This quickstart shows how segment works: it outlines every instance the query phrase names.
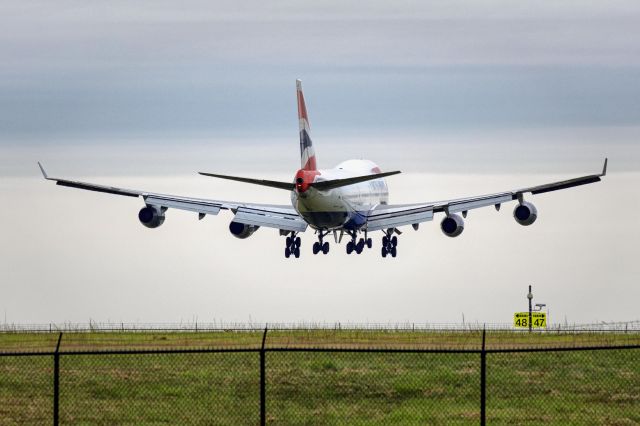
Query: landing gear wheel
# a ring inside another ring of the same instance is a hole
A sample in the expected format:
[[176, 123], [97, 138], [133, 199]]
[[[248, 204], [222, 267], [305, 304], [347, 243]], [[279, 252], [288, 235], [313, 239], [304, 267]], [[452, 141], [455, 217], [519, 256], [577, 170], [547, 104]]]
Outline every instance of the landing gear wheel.
[[328, 242], [324, 242], [324, 244], [322, 244], [322, 251], [324, 255], [328, 254], [329, 250], [329, 244]]
[[297, 246], [294, 251], [294, 254], [295, 258], [299, 258], [300, 256], [300, 250]]
[[300, 246], [301, 248], [301, 239], [300, 237], [296, 237], [294, 241], [295, 242], [295, 246], [299, 248]]
[[286, 247], [285, 250], [285, 257], [288, 258], [290, 257], [291, 253], [290, 249], [288, 248], [290, 247]]
[[352, 253], [354, 249], [354, 245], [352, 241], [349, 241], [346, 246], [346, 250], [347, 254], [351, 254]]
[[313, 245], [313, 254], [315, 255], [319, 253], [322, 250], [321, 246], [319, 242], [315, 242]]
[[[397, 250], [398, 240], [397, 236], [392, 236], [392, 230], [387, 230], [384, 235], [382, 239], [383, 246], [382, 249], [382, 253], [383, 257], [390, 255], [395, 258], [397, 255]], [[369, 242], [367, 239], [367, 245]]]
[[364, 248], [365, 244], [365, 243], [364, 239], [360, 239], [356, 246], [355, 245], [355, 249], [357, 253], [357, 254], [361, 254]]
[[371, 238], [367, 238], [366, 243], [367, 246], [370, 250], [372, 247], [372, 240]]

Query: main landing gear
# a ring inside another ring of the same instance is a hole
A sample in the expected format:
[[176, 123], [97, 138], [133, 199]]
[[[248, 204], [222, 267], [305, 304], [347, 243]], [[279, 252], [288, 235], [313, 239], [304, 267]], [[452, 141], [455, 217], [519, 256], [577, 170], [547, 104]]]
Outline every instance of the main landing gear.
[[291, 236], [287, 236], [286, 239], [285, 257], [288, 258], [292, 255], [296, 258], [300, 258], [300, 250], [301, 240], [294, 231], [293, 233], [292, 231]]
[[314, 243], [313, 246], [313, 254], [315, 255], [321, 252], [326, 255], [329, 251], [330, 247], [328, 242], [323, 242], [323, 238], [327, 235], [328, 235], [328, 232], [319, 231], [318, 237], [319, 241]]
[[346, 249], [347, 254], [351, 254], [353, 251], [357, 254], [361, 254], [365, 246], [370, 249], [372, 246], [372, 239], [367, 237], [366, 231], [365, 234], [365, 238], [360, 238], [356, 243], [357, 237], [356, 232], [350, 233], [351, 237], [351, 241], [347, 242]]
[[393, 229], [385, 231], [385, 235], [382, 239], [382, 246], [381, 253], [383, 258], [386, 258], [390, 254], [394, 259], [397, 255], [397, 250], [398, 240], [397, 236], [393, 235], [394, 230]]

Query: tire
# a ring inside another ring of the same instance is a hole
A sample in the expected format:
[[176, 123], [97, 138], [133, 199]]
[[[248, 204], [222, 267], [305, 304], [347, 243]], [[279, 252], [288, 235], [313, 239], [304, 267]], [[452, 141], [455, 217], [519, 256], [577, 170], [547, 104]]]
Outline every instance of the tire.
[[397, 255], [397, 251], [396, 247], [393, 247], [390, 252], [392, 257], [395, 258]]
[[322, 246], [322, 251], [324, 255], [328, 254], [330, 247], [328, 242], [325, 242]]
[[286, 246], [289, 247], [292, 245], [292, 238], [288, 236], [287, 238], [286, 236]]
[[291, 252], [288, 246], [287, 248], [286, 246], [285, 251], [285, 258], [289, 258], [291, 254]]
[[346, 250], [347, 254], [351, 254], [353, 252], [354, 248], [354, 245], [351, 241], [347, 243]]
[[381, 249], [381, 254], [383, 258], [386, 258], [387, 254], [387, 250], [386, 247], [383, 246]]
[[398, 239], [397, 236], [393, 236], [391, 239], [391, 243], [393, 247], [396, 247], [398, 243]]
[[372, 240], [373, 239], [369, 238], [366, 240], [366, 244], [369, 249], [373, 248], [372, 247]]
[[300, 250], [299, 248], [295, 248], [294, 253], [295, 258], [299, 258], [300, 256]]
[[356, 247], [356, 251], [357, 251], [359, 255], [363, 250], [365, 246], [365, 242], [364, 239], [360, 239]]
[[385, 236], [387, 235], [383, 236], [382, 240], [382, 244], [383, 246], [387, 246], [389, 242], [389, 240], [387, 236]]
[[321, 249], [320, 243], [316, 242], [313, 244], [313, 253], [314, 255], [318, 254], [318, 253]]
[[296, 247], [300, 247], [301, 245], [301, 239], [300, 237], [296, 237], [295, 239], [295, 243]]

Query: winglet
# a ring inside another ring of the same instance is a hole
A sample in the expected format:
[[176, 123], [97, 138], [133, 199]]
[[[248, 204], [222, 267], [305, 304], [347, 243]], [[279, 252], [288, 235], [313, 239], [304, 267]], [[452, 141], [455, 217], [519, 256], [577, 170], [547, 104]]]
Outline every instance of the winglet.
[[601, 176], [606, 176], [608, 160], [608, 158], [605, 158], [603, 169]]
[[49, 178], [41, 163], [39, 162], [38, 161], [38, 165], [44, 178], [46, 179], [50, 179]]

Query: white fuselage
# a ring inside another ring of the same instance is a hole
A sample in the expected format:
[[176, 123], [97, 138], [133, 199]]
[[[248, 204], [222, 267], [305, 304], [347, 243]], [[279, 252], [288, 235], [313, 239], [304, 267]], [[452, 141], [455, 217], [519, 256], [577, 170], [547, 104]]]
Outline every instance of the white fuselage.
[[[388, 203], [388, 190], [385, 179], [381, 178], [324, 191], [319, 191], [312, 187], [303, 192], [293, 191], [291, 195], [292, 205], [296, 210], [312, 228], [324, 230], [341, 229], [355, 230], [362, 227], [366, 222], [367, 213], [378, 205]], [[348, 160], [338, 164], [335, 168], [326, 170], [319, 170], [314, 182], [339, 179], [380, 173], [380, 170], [376, 164], [368, 160]]]

